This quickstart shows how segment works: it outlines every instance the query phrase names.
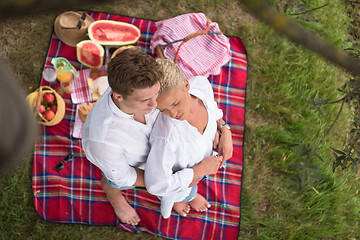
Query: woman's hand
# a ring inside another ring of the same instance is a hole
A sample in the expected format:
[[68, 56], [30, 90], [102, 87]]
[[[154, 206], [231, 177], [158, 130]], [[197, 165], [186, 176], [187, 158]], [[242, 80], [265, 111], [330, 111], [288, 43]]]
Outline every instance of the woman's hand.
[[202, 168], [201, 169], [202, 176], [214, 174], [216, 174], [223, 161], [223, 157], [221, 156], [211, 156], [202, 160], [199, 165], [195, 166], [198, 167]]
[[206, 175], [216, 174], [221, 165], [223, 161], [223, 157], [221, 156], [211, 156], [202, 160], [198, 165], [193, 168], [194, 176], [193, 175], [193, 180], [190, 184], [189, 187], [193, 187], [194, 186]]
[[231, 158], [233, 154], [233, 148], [232, 135], [230, 130], [225, 128], [223, 128], [222, 131], [219, 141], [218, 148], [218, 154], [223, 157], [223, 160], [220, 167], [221, 167], [224, 165], [225, 161]]

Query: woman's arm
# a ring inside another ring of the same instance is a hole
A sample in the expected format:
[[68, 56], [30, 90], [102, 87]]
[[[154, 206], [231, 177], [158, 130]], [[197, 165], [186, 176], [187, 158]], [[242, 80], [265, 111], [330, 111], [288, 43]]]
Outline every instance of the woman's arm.
[[176, 156], [173, 149], [164, 141], [158, 139], [152, 142], [152, 147], [148, 156], [145, 169], [145, 184], [148, 192], [154, 195], [161, 196], [169, 195], [196, 185], [201, 180], [203, 176], [217, 173], [218, 170], [222, 162], [223, 156], [211, 156], [204, 159], [197, 165], [195, 167], [182, 169], [175, 172], [171, 170], [177, 158], [181, 158], [183, 156]]
[[219, 119], [217, 122], [217, 127], [220, 133], [220, 137], [218, 147], [218, 151], [219, 155], [223, 157], [223, 161], [221, 165], [222, 166], [224, 165], [225, 161], [231, 158], [233, 154], [233, 147], [232, 136], [230, 128], [223, 119]]

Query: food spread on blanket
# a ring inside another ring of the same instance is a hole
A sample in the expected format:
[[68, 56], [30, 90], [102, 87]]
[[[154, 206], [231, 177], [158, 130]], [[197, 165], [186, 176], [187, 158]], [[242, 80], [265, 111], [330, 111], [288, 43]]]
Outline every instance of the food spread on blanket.
[[[140, 37], [141, 33], [139, 29], [134, 25], [128, 23], [109, 20], [99, 20], [92, 23], [88, 29], [88, 33], [90, 40], [86, 40], [79, 42], [76, 46], [76, 52], [77, 60], [86, 67], [91, 68], [90, 77], [82, 80], [87, 82], [88, 87], [91, 92], [93, 100], [96, 101], [105, 91], [109, 87], [107, 74], [106, 70], [99, 68], [102, 68], [104, 64], [105, 58], [112, 58], [126, 49], [134, 46], [130, 44], [135, 44]], [[82, 123], [84, 123], [87, 115], [93, 106], [93, 103], [84, 103], [79, 106], [77, 113]], [[108, 48], [114, 48], [118, 47], [110, 56], [110, 52], [104, 50], [104, 45]], [[80, 126], [79, 124], [75, 124], [73, 128]]]
[[[45, 67], [43, 77], [51, 87], [49, 87], [52, 93], [42, 94], [38, 90], [28, 97], [31, 106], [40, 123], [44, 125], [51, 126], [60, 122], [63, 117], [65, 110], [61, 110], [62, 117], [58, 117], [58, 103], [65, 109], [65, 103], [60, 95], [71, 94], [71, 98], [74, 90], [72, 84], [75, 76], [77, 81], [83, 81], [92, 94], [92, 100], [95, 101], [103, 94], [108, 87], [107, 73], [104, 69], [104, 63], [105, 59], [110, 59], [127, 48], [133, 47], [140, 37], [141, 33], [138, 27], [132, 24], [119, 21], [107, 20], [96, 20], [88, 27], [88, 33], [90, 40], [85, 40], [81, 41], [75, 46], [76, 50], [76, 59], [86, 68], [91, 68], [90, 77], [79, 76], [79, 73], [66, 57], [54, 57], [51, 59], [52, 67]], [[94, 104], [82, 100], [77, 113], [83, 123], [88, 113]], [[84, 91], [83, 88], [76, 88], [76, 91]], [[110, 54], [109, 48], [115, 48]], [[107, 51], [104, 50], [104, 46], [107, 46]]]

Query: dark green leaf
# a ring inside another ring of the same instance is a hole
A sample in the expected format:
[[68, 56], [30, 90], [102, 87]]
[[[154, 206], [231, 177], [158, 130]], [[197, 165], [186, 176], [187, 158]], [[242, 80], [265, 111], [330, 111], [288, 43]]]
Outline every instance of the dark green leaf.
[[339, 150], [337, 150], [331, 147], [332, 150], [336, 153], [340, 155], [345, 155], [345, 152], [343, 152]]

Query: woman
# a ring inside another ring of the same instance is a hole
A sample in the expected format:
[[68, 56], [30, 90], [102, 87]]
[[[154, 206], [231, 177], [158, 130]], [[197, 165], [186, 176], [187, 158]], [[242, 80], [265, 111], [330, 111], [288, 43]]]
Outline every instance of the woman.
[[[222, 119], [222, 110], [218, 108], [214, 99], [212, 87], [207, 78], [200, 76], [187, 80], [174, 63], [170, 60], [156, 59], [162, 65], [165, 76], [160, 80], [160, 91], [157, 100], [157, 108], [161, 111], [154, 125], [150, 138], [151, 149], [147, 161], [145, 169], [145, 182], [147, 190], [161, 199], [161, 213], [165, 219], [170, 216], [172, 207], [179, 214], [185, 217], [191, 208], [197, 211], [206, 211], [210, 206], [209, 202], [197, 192], [197, 184], [204, 176], [217, 173], [219, 167], [223, 166], [224, 162], [232, 156], [232, 138], [230, 128]], [[215, 136], [218, 129], [221, 135], [217, 148], [219, 156], [213, 150]]]

